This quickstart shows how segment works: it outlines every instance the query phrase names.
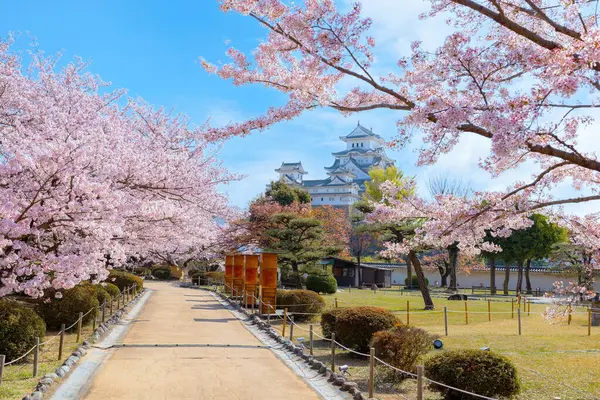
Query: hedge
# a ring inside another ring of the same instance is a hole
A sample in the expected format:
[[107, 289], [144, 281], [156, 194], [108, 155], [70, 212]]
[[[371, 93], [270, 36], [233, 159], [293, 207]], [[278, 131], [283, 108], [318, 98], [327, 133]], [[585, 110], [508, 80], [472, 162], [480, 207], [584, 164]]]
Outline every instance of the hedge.
[[[78, 320], [80, 312], [84, 314], [83, 323], [87, 323], [97, 316], [99, 304], [97, 297], [97, 292], [93, 285], [85, 284], [80, 284], [71, 289], [61, 291], [62, 298], [56, 298], [56, 290], [52, 289], [47, 291], [38, 304], [37, 309], [38, 313], [46, 323], [47, 327], [51, 329], [59, 330], [62, 324], [69, 326]], [[93, 310], [86, 315], [85, 315], [89, 310]]]
[[225, 281], [225, 273], [220, 271], [215, 271], [211, 272], [206, 272], [204, 276], [207, 280], [211, 281], [214, 283], [224, 283]]
[[335, 308], [325, 312], [321, 314], [321, 323], [322, 333], [324, 337], [330, 339], [332, 334], [335, 330], [335, 324], [337, 316], [345, 309], [339, 308]]
[[118, 297], [120, 293], [120, 289], [115, 285], [111, 283], [105, 282], [104, 282], [100, 284], [103, 288], [103, 289], [107, 291], [110, 296], [112, 297], [113, 301]]
[[[520, 390], [520, 385], [515, 366], [508, 358], [488, 351], [478, 350], [455, 350], [444, 352], [430, 359], [425, 362], [425, 373], [427, 377], [441, 383], [484, 396], [493, 397], [504, 397], [509, 398], [517, 394]], [[433, 389], [442, 393], [446, 400], [472, 400], [472, 396], [437, 385], [432, 385]]]
[[332, 294], [337, 292], [338, 287], [337, 282], [334, 276], [326, 274], [313, 274], [309, 275], [306, 281], [306, 288], [314, 291], [318, 293], [323, 293]]
[[293, 313], [295, 321], [305, 321], [313, 318], [315, 316], [310, 314], [320, 314], [325, 305], [324, 299], [316, 292], [309, 290], [278, 290], [276, 301], [278, 308], [288, 308], [288, 312]]
[[19, 357], [24, 354], [34, 346], [36, 337], [43, 341], [46, 331], [46, 327], [43, 320], [30, 308], [15, 301], [4, 299], [0, 299], [0, 354], [4, 354], [6, 358], [5, 362], [8, 362]]
[[158, 268], [154, 270], [153, 269], [152, 275], [156, 278], [162, 280], [167, 280], [171, 279], [171, 272], [169, 269], [163, 268]]
[[[418, 279], [416, 275], [412, 275], [411, 280], [411, 287], [414, 288], [418, 288], [419, 286]], [[429, 286], [429, 282], [428, 278], [424, 277], [426, 286]], [[406, 277], [404, 281], [406, 286], [408, 286], [408, 277]]]
[[142, 290], [143, 286], [143, 280], [139, 277], [133, 274], [120, 270], [111, 270], [108, 279], [106, 281], [115, 285], [122, 291], [130, 287], [135, 284], [136, 286], [136, 291]]

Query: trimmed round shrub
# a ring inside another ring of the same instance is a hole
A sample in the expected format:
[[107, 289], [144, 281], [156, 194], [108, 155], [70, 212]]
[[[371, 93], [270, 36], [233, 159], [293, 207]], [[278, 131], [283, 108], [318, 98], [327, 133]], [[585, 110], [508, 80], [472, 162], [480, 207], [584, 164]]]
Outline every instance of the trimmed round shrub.
[[[423, 356], [431, 350], [433, 341], [435, 337], [424, 330], [419, 328], [399, 324], [390, 330], [377, 332], [372, 337], [371, 347], [375, 348], [375, 355], [384, 361], [393, 366], [407, 372], [415, 372], [417, 364]], [[399, 373], [395, 376], [398, 381], [409, 377], [404, 374]]]
[[[416, 288], [420, 287], [419, 286], [418, 279], [416, 275], [412, 275], [411, 282], [411, 287]], [[406, 286], [410, 286], [409, 285], [408, 277], [406, 277], [404, 281]], [[429, 282], [428, 278], [425, 277], [425, 283], [428, 287], [429, 286]]]
[[324, 337], [330, 339], [333, 332], [334, 332], [336, 319], [338, 314], [344, 310], [340, 308], [335, 308], [325, 312], [321, 314], [321, 323], [322, 333]]
[[276, 301], [278, 308], [288, 308], [288, 312], [294, 314], [294, 321], [305, 321], [313, 318], [315, 315], [303, 315], [303, 313], [312, 314], [320, 314], [325, 305], [324, 299], [316, 292], [309, 290], [278, 290]]
[[335, 324], [335, 330], [336, 340], [345, 346], [356, 350], [364, 352], [368, 351], [372, 337], [375, 332], [392, 329], [398, 321], [396, 317], [389, 311], [385, 309], [376, 307], [362, 306], [364, 307], [344, 308], [343, 311], [337, 314]]
[[85, 315], [89, 310], [94, 309], [82, 319], [84, 324], [90, 322], [97, 315], [99, 304], [97, 297], [97, 291], [92, 284], [82, 284], [61, 292], [63, 298], [56, 298], [56, 290], [48, 290], [38, 304], [37, 310], [49, 329], [59, 330], [63, 322], [66, 326], [70, 326], [78, 320], [80, 311]]
[[155, 269], [152, 273], [153, 276], [158, 279], [163, 280], [167, 280], [171, 279], [171, 274], [170, 270], [166, 269]]
[[139, 267], [135, 267], [133, 272], [134, 272], [135, 275], [144, 276], [150, 275], [151, 274], [151, 270], [149, 268]]
[[30, 308], [12, 300], [4, 299], [0, 299], [0, 354], [4, 354], [6, 358], [5, 362], [9, 362], [25, 353], [35, 345], [35, 338], [38, 337], [42, 342], [45, 335], [46, 327], [43, 320]]
[[106, 290], [111, 297], [112, 299], [116, 299], [119, 295], [120, 293], [120, 289], [115, 285], [111, 283], [105, 282], [104, 282], [100, 284], [104, 290]]
[[193, 270], [188, 274], [194, 284], [200, 285], [204, 282], [205, 282], [205, 271]]
[[[425, 362], [425, 373], [427, 377], [435, 381], [467, 391], [489, 397], [504, 397], [509, 398], [518, 393], [521, 388], [515, 367], [508, 358], [488, 351], [476, 350], [456, 350], [444, 352], [430, 359]], [[432, 385], [432, 389], [441, 392], [446, 400], [472, 400], [472, 396], [437, 385]]]
[[224, 283], [225, 281], [225, 273], [220, 271], [214, 271], [210, 272], [206, 272], [204, 276], [205, 278], [206, 279], [213, 283], [219, 284], [220, 283]]
[[136, 286], [136, 291], [142, 290], [143, 286], [143, 280], [139, 277], [133, 274], [120, 270], [111, 270], [107, 282], [111, 283], [117, 286], [120, 291], [130, 287], [135, 284]]
[[318, 293], [323, 293], [332, 294], [337, 292], [338, 287], [337, 282], [334, 276], [326, 274], [312, 274], [307, 277], [306, 282], [306, 289], [314, 291]]
[[111, 296], [106, 289], [100, 285], [102, 284], [97, 284], [92, 286], [95, 291], [96, 297], [98, 301], [100, 306], [106, 301], [107, 305], [112, 301], [112, 297]]

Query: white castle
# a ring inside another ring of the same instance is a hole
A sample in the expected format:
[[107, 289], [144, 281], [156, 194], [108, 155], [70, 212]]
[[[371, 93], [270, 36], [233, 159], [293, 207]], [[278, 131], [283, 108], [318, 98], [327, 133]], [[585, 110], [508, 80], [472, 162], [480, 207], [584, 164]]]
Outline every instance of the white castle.
[[310, 193], [313, 206], [331, 205], [336, 206], [349, 206], [359, 200], [365, 190], [364, 182], [370, 179], [367, 171], [374, 166], [384, 168], [393, 164], [395, 160], [388, 157], [385, 152], [383, 138], [362, 126], [358, 122], [357, 126], [349, 135], [339, 137], [346, 145], [346, 150], [332, 153], [335, 158], [333, 165], [325, 168], [329, 177], [325, 179], [315, 180], [304, 180], [302, 176], [308, 173], [304, 170], [301, 162], [288, 163], [284, 162], [275, 171], [279, 173], [281, 180], [290, 185], [296, 185], [305, 189]]

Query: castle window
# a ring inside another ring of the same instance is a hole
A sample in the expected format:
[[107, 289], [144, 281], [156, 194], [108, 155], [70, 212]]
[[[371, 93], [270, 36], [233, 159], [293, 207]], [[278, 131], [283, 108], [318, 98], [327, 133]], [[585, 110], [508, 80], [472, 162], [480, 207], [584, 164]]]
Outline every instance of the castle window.
[[322, 201], [325, 199], [321, 198], [321, 202]]
[[354, 148], [354, 143], [352, 143], [352, 148]]
[[361, 147], [364, 147], [363, 145], [365, 144], [363, 143], [361, 143]]

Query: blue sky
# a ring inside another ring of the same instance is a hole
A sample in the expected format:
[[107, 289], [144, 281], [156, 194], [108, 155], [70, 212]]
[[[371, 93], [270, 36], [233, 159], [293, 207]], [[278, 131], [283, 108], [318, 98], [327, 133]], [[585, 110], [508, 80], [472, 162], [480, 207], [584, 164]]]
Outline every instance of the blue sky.
[[[125, 1], [108, 0], [91, 2], [69, 0], [55, 1], [28, 0], [3, 3], [0, 36], [6, 36], [10, 31], [19, 34], [15, 48], [26, 49], [35, 37], [39, 48], [50, 54], [63, 52], [63, 62], [67, 62], [78, 56], [91, 61], [90, 70], [111, 83], [113, 88], [126, 88], [131, 97], [140, 97], [157, 106], [165, 106], [187, 114], [198, 124], [210, 119], [213, 124], [219, 125], [261, 114], [271, 105], [281, 104], [283, 97], [275, 91], [252, 86], [238, 87], [204, 71], [197, 62], [200, 55], [213, 62], [226, 61], [225, 50], [230, 45], [249, 52], [266, 33], [251, 19], [236, 14], [220, 12], [217, 0]], [[245, 179], [225, 187], [233, 204], [243, 207], [264, 189], [265, 184], [276, 177], [274, 170], [283, 161], [302, 161], [310, 179], [325, 177], [324, 167], [330, 165], [333, 159], [330, 152], [342, 150], [343, 143], [337, 138], [350, 132], [358, 121], [389, 140], [395, 133], [398, 113], [380, 111], [345, 117], [334, 111], [321, 109], [309, 113], [294, 121], [280, 124], [265, 132], [226, 141], [219, 156], [230, 171], [248, 175]], [[422, 0], [369, 0], [363, 2], [365, 14], [374, 19], [372, 32], [378, 42], [375, 69], [392, 68], [399, 56], [408, 54], [411, 41], [420, 39], [427, 48], [437, 46], [449, 30], [441, 19], [420, 21], [417, 16], [428, 8]], [[401, 169], [424, 184], [430, 176], [450, 175], [471, 183], [474, 188], [501, 189], [525, 171], [513, 171], [494, 181], [477, 167], [477, 161], [489, 145], [482, 139], [467, 136], [453, 152], [442, 157], [435, 166], [416, 169], [414, 148], [390, 153]], [[339, 0], [340, 7], [348, 7], [352, 0]]]

